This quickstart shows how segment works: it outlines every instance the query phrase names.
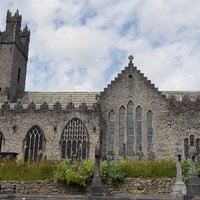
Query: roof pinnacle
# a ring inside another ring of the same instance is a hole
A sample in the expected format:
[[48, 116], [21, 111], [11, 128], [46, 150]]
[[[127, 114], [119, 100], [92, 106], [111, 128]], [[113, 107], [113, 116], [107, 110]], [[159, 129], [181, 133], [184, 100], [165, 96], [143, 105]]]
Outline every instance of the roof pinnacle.
[[130, 65], [133, 66], [132, 60], [135, 58], [131, 55], [130, 54], [128, 58], [129, 60], [129, 67]]

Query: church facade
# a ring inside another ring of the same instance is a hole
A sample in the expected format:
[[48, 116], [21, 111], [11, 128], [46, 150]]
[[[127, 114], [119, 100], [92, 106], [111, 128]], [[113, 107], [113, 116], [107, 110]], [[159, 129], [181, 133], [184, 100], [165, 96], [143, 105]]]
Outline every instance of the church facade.
[[117, 159], [123, 157], [130, 160], [147, 159], [165, 159], [174, 158], [177, 146], [182, 149], [183, 156], [187, 157], [191, 147], [198, 153], [200, 153], [200, 92], [181, 92], [177, 91], [171, 92], [161, 92], [133, 65], [133, 57], [129, 56], [128, 64], [111, 83], [107, 85], [103, 91], [99, 92], [29, 92], [25, 91], [25, 85], [30, 35], [30, 32], [27, 27], [21, 29], [21, 22], [22, 18], [18, 11], [13, 15], [9, 10], [7, 14], [5, 31], [0, 32], [0, 146], [0, 152], [16, 152], [28, 162], [42, 160], [46, 159], [51, 160], [59, 160], [64, 158], [84, 160], [93, 159], [95, 150], [97, 143], [100, 143], [102, 158]]

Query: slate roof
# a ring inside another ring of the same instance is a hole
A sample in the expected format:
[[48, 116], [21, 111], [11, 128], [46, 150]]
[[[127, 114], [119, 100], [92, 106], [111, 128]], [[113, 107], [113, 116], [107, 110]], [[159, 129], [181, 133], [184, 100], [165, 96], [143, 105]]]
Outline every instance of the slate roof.
[[182, 99], [186, 94], [190, 99], [190, 100], [194, 102], [199, 95], [200, 97], [200, 91], [162, 91], [162, 94], [167, 96], [165, 97], [168, 98], [172, 95], [174, 95], [177, 101], [182, 101]]
[[32, 101], [36, 104], [41, 104], [46, 101], [49, 104], [56, 104], [54, 103], [59, 102], [63, 105], [67, 104], [66, 105], [70, 102], [73, 102], [74, 106], [78, 107], [80, 105], [84, 102], [88, 105], [86, 106], [92, 106], [96, 101], [96, 95], [100, 95], [99, 94], [98, 92], [26, 92], [20, 97], [22, 105], [23, 104], [28, 104]]

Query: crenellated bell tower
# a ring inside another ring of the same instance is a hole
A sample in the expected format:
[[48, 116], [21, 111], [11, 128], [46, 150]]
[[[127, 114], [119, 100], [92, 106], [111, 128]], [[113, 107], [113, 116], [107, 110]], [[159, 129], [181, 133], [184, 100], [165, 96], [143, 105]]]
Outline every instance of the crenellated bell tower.
[[11, 102], [15, 101], [15, 98], [18, 93], [23, 93], [25, 89], [25, 83], [27, 67], [28, 55], [30, 36], [30, 32], [27, 27], [21, 28], [21, 23], [22, 17], [17, 10], [13, 15], [8, 9], [6, 20], [6, 29], [2, 33], [0, 30], [0, 102], [3, 100], [10, 100]]

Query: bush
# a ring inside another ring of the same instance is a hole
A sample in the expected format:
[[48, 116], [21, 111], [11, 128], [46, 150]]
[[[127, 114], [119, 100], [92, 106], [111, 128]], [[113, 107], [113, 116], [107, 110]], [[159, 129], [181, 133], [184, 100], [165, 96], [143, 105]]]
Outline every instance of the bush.
[[88, 182], [92, 179], [94, 171], [94, 163], [91, 161], [84, 161], [80, 163], [71, 164], [70, 165], [69, 160], [63, 160], [57, 165], [57, 169], [55, 174], [55, 178], [59, 180], [68, 184], [69, 185], [73, 185], [73, 184], [85, 187]]
[[182, 172], [183, 180], [186, 184], [187, 183], [191, 175], [190, 166], [190, 162], [188, 160], [184, 160], [182, 164]]
[[101, 162], [101, 171], [100, 173], [103, 180], [111, 181], [114, 182], [118, 182], [116, 181], [120, 182], [124, 181], [124, 180], [126, 177], [126, 173], [124, 169], [123, 162], [119, 161], [118, 163], [109, 163], [105, 161]]

